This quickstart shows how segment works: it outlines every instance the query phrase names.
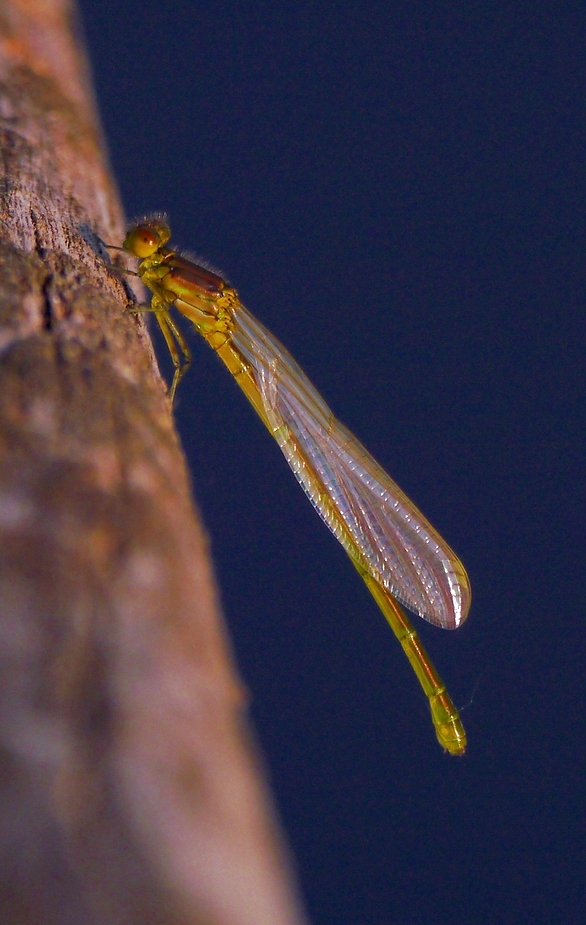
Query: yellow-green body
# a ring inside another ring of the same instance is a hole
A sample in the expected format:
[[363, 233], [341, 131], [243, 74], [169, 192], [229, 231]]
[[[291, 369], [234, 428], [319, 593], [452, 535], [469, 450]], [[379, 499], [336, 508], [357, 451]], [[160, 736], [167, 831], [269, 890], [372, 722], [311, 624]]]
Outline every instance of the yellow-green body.
[[429, 616], [425, 617], [444, 626], [456, 626], [465, 618], [470, 600], [469, 585], [465, 570], [455, 555], [412, 504], [352, 436], [337, 421], [282, 346], [244, 309], [235, 290], [218, 275], [165, 247], [171, 233], [163, 219], [150, 219], [131, 229], [123, 247], [139, 259], [138, 274], [153, 296], [148, 310], [154, 313], [170, 351], [176, 369], [169, 394], [173, 401], [177, 385], [190, 363], [190, 350], [169, 312], [173, 306], [190, 320], [228, 368], [283, 451], [302, 486], [331, 530], [344, 547], [402, 646], [428, 699], [438, 741], [451, 754], [463, 754], [466, 746], [466, 735], [458, 713], [407, 616], [375, 565], [370, 562], [368, 548], [363, 548], [350, 527], [335, 493], [319, 469], [310, 443], [306, 445], [273, 407], [267, 388], [241, 345], [246, 341], [248, 351], [257, 349], [269, 379], [291, 385], [291, 394], [300, 394], [321, 429], [323, 440], [336, 440], [346, 454], [353, 452], [358, 464], [374, 475], [408, 512], [405, 519], [418, 518], [431, 545], [436, 544], [449, 566], [454, 595], [460, 594], [460, 618], [450, 623]]

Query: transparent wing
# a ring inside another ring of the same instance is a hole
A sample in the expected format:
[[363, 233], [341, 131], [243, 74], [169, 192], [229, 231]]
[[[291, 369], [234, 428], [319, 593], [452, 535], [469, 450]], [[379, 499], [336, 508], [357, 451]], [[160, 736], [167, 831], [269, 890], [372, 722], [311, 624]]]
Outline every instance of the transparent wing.
[[233, 314], [235, 325], [231, 341], [250, 367], [260, 394], [270, 427], [294, 473], [322, 518], [350, 555], [406, 606], [430, 622], [445, 628], [457, 628], [465, 619], [470, 605], [470, 587], [465, 570], [454, 553], [414, 505], [351, 433], [338, 421], [289, 353], [242, 305]]

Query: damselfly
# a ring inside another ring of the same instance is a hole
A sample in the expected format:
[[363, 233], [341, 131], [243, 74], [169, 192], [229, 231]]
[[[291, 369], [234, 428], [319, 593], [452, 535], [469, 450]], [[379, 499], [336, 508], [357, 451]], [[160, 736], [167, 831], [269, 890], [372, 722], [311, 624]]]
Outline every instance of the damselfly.
[[400, 603], [430, 622], [446, 629], [458, 628], [467, 617], [471, 596], [467, 574], [459, 559], [421, 513], [348, 430], [335, 417], [286, 349], [243, 306], [236, 291], [219, 275], [167, 247], [171, 229], [159, 216], [141, 221], [129, 230], [122, 248], [139, 260], [138, 275], [152, 293], [150, 306], [168, 346], [175, 368], [170, 394], [171, 401], [191, 359], [190, 349], [170, 313], [172, 306], [189, 319], [228, 368], [285, 455], [289, 465], [323, 520], [345, 549], [400, 642], [429, 701], [433, 723], [439, 743], [451, 754], [463, 754], [467, 738], [459, 715]]

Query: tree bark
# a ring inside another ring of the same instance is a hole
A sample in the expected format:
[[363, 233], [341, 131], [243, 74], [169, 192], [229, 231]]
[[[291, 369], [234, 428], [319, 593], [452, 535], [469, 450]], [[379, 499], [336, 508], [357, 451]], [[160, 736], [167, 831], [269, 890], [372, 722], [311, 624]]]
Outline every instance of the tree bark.
[[123, 232], [122, 211], [107, 167], [84, 59], [72, 25], [75, 11], [66, 0], [1, 0], [0, 19], [0, 921], [18, 925], [298, 925], [302, 921], [284, 849], [246, 728], [244, 692], [235, 672], [218, 607], [206, 542], [193, 508], [185, 463], [142, 319], [127, 313], [128, 285], [111, 267], [97, 237], [119, 243]]

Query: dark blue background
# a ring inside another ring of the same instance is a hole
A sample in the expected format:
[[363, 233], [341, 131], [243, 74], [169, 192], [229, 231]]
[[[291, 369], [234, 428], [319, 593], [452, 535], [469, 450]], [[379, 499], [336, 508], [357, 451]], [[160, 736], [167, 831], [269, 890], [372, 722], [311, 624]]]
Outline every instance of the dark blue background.
[[426, 703], [395, 640], [351, 565], [305, 499], [279, 452], [213, 353], [192, 334], [195, 364], [180, 390], [177, 418], [208, 529], [240, 668], [253, 694], [252, 710], [314, 925], [534, 925], [586, 923], [584, 749], [584, 352], [586, 264], [585, 8], [581, 3], [424, 2], [256, 3], [84, 0], [82, 8], [112, 160], [129, 216], [160, 208], [170, 212], [176, 244], [204, 255], [227, 274], [248, 306], [287, 345], [343, 421], [351, 427], [460, 554], [471, 575], [474, 599], [468, 623], [454, 634], [421, 625], [422, 636], [466, 721], [470, 747], [462, 760], [443, 755], [435, 740]]

